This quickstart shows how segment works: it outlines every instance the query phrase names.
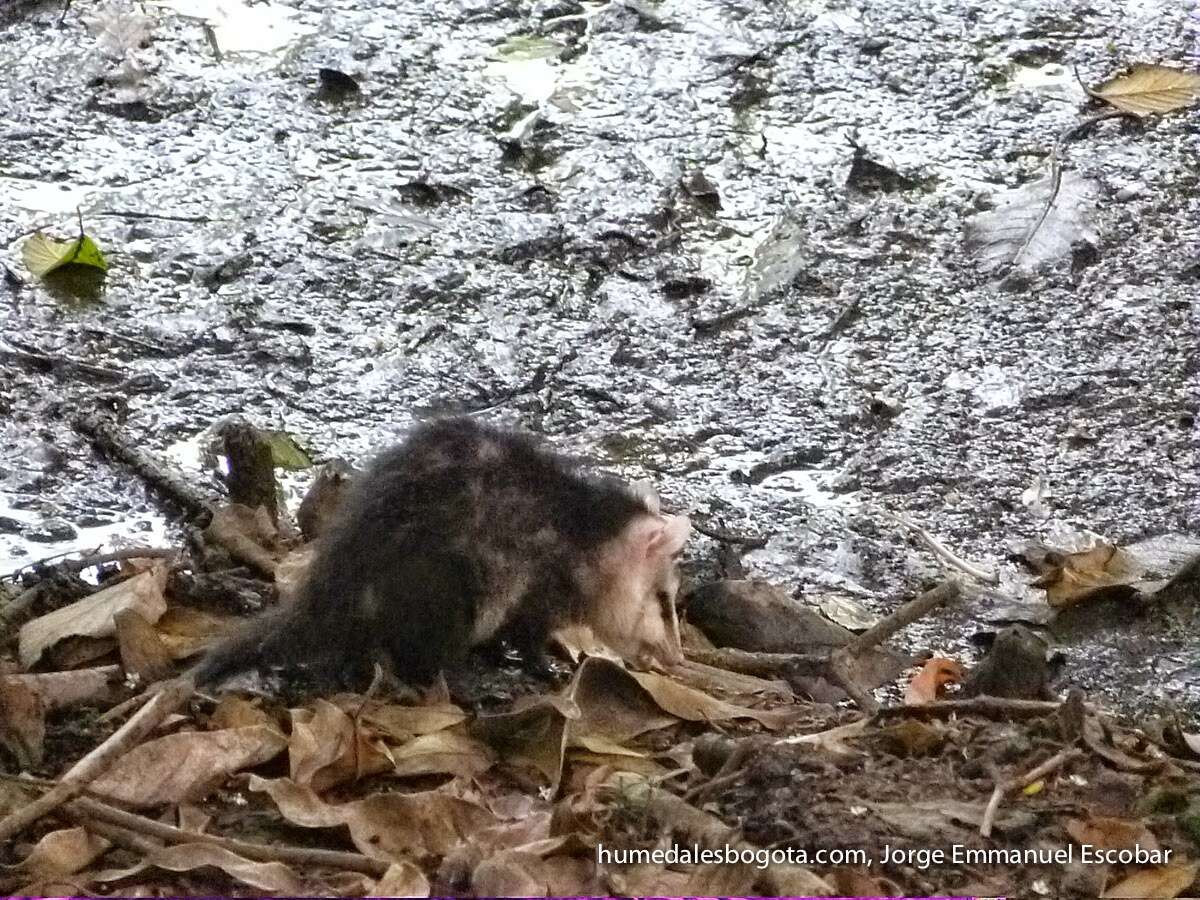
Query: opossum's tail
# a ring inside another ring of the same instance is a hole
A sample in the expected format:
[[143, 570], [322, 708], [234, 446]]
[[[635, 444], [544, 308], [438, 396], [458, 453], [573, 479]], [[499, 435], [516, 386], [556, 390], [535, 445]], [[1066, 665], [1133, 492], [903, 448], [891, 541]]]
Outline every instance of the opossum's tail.
[[210, 685], [221, 679], [262, 666], [284, 664], [302, 661], [317, 652], [312, 628], [304, 609], [293, 603], [286, 603], [258, 616], [246, 623], [208, 650], [203, 658], [189, 672], [197, 686]]

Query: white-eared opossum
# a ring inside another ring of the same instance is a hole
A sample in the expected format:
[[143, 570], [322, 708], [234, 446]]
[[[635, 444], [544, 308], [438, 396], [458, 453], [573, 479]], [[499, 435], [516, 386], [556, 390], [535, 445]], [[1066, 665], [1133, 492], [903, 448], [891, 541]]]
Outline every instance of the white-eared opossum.
[[296, 601], [277, 607], [210, 651], [191, 672], [199, 684], [210, 684], [228, 675], [263, 666], [302, 664], [320, 678], [357, 679], [381, 653], [390, 655], [397, 677], [424, 682], [460, 661], [469, 649], [505, 635], [530, 654], [539, 655], [550, 631], [566, 624], [588, 625], [595, 637], [634, 664], [674, 665], [682, 658], [674, 603], [679, 584], [677, 558], [691, 530], [687, 517], [662, 515], [653, 491], [635, 489], [614, 478], [590, 476], [527, 436], [456, 417], [420, 425], [400, 444], [383, 452], [355, 482], [321, 542]]

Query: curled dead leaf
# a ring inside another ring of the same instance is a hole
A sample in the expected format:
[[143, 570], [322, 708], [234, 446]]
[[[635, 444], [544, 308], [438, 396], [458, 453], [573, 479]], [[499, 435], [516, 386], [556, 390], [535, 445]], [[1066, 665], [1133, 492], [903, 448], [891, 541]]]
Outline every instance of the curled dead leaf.
[[923, 705], [939, 699], [946, 685], [961, 682], [964, 674], [963, 667], [957, 661], [945, 658], [935, 657], [927, 661], [917, 675], [910, 681], [905, 694], [905, 704], [910, 706]]
[[1061, 608], [1101, 595], [1110, 596], [1132, 597], [1136, 591], [1132, 585], [1145, 574], [1145, 568], [1131, 553], [1106, 542], [1100, 542], [1089, 550], [1072, 553], [1027, 553], [1026, 557], [1042, 574], [1033, 584], [1046, 590], [1047, 600], [1052, 607]]

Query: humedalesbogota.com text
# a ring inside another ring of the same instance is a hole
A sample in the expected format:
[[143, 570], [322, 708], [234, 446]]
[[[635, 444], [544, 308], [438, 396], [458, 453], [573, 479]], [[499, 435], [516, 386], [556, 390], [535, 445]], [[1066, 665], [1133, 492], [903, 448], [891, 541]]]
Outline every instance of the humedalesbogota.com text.
[[609, 848], [600, 843], [597, 847], [597, 862], [601, 864], [710, 865], [725, 865], [744, 864], [763, 869], [773, 865], [871, 865], [871, 855], [861, 849], [822, 848], [811, 851], [793, 848], [754, 849], [729, 846], [710, 848], [695, 844], [688, 846], [673, 845], [665, 848], [644, 849], [640, 848]]

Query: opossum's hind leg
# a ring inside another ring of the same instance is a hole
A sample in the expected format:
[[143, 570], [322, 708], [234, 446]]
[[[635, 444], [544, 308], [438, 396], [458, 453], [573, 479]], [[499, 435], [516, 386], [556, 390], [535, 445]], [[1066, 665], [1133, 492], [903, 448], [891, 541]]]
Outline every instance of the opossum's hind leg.
[[477, 577], [465, 559], [456, 554], [434, 551], [420, 551], [413, 553], [397, 553], [379, 573], [375, 586], [375, 624], [378, 644], [390, 652], [397, 676], [405, 680], [424, 683], [431, 680], [444, 668], [453, 666], [465, 658], [470, 646], [476, 606], [480, 590]]

